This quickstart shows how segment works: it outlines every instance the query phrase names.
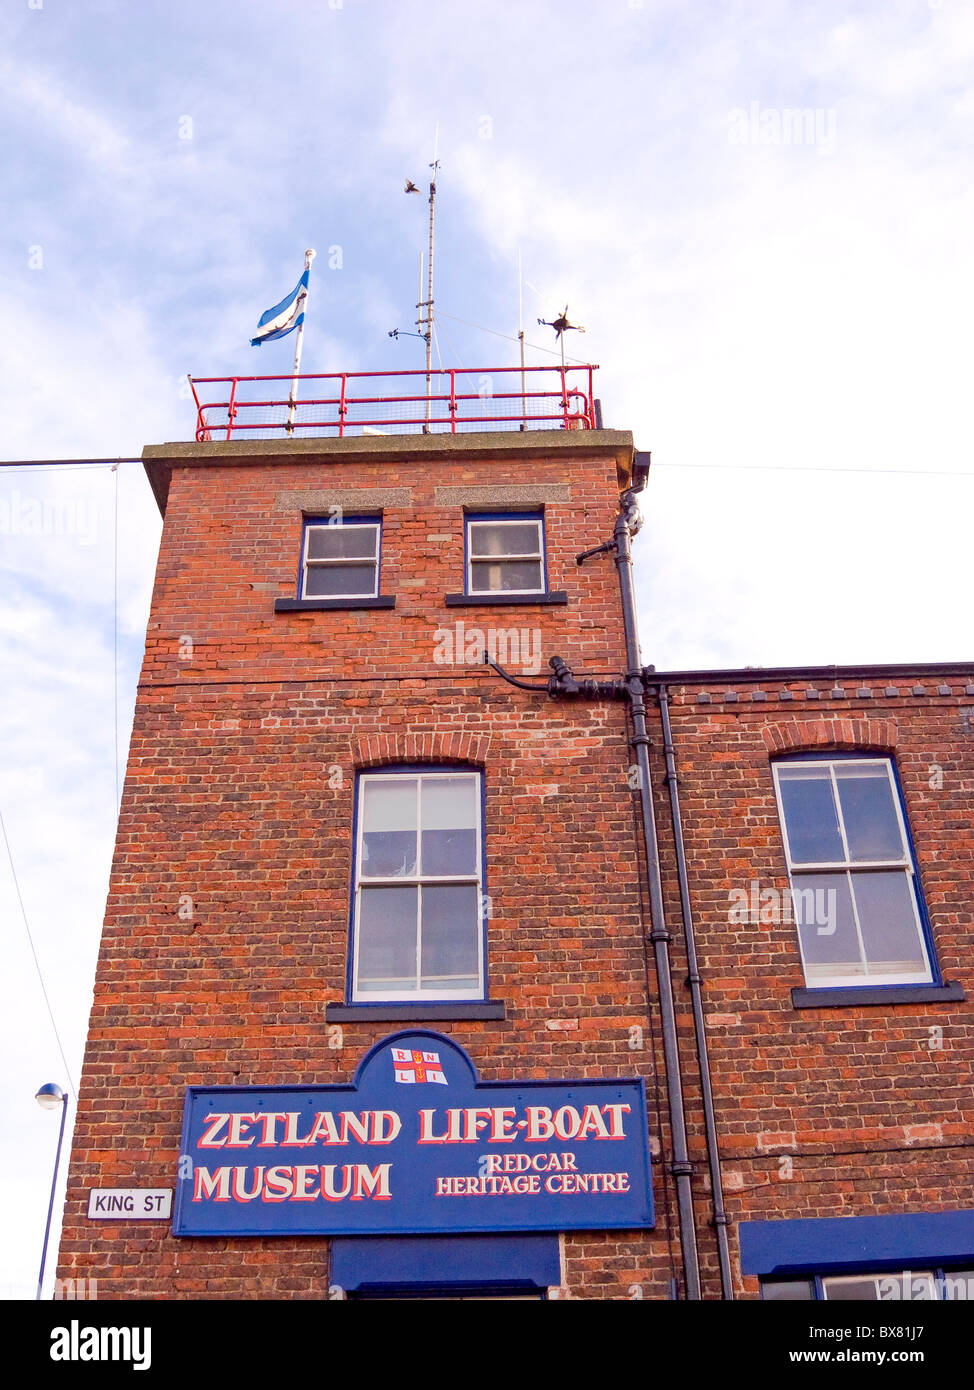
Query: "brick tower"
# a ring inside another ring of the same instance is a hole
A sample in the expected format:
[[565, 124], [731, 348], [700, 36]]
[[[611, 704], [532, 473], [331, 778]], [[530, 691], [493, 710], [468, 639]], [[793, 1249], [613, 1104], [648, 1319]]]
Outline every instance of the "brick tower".
[[[146, 448], [146, 470], [165, 517], [84, 1064], [58, 1271], [62, 1279], [97, 1279], [98, 1297], [329, 1298], [381, 1291], [667, 1299], [681, 1274], [670, 1193], [654, 1161], [655, 1214], [628, 1215], [637, 1177], [622, 1171], [668, 1142], [663, 1061], [652, 994], [638, 808], [625, 700], [547, 698], [551, 656], [608, 690], [627, 670], [621, 593], [611, 555], [580, 567], [575, 556], [612, 539], [622, 491], [645, 481], [645, 461], [626, 432], [593, 428], [594, 415], [553, 428], [371, 433], [263, 439], [232, 437]], [[383, 1097], [384, 1113], [422, 1096], [431, 1133], [457, 1126], [455, 1151], [443, 1140], [437, 1218], [398, 1211], [427, 1180], [405, 1155], [383, 1168], [356, 1133], [379, 1113], [347, 1098], [364, 1060], [398, 1037], [405, 1066], [445, 1066], [449, 1085], [415, 1069]], [[176, 1189], [177, 1225], [124, 1210], [89, 1211], [93, 1193]], [[494, 1118], [470, 1121], [451, 1087], [467, 1061], [475, 1069]], [[649, 1108], [641, 1112], [616, 1085], [644, 1088]], [[296, 1117], [307, 1101], [317, 1137]]]

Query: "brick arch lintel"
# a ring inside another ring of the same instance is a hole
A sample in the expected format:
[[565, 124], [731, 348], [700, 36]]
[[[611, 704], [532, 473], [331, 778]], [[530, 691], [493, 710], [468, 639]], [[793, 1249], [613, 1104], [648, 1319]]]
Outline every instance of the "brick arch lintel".
[[897, 727], [895, 721], [888, 719], [864, 719], [839, 717], [797, 721], [786, 723], [766, 725], [762, 730], [765, 745], [770, 753], [822, 750], [859, 750], [892, 751], [897, 745]]
[[353, 750], [355, 766], [360, 768], [397, 763], [428, 763], [463, 762], [483, 766], [486, 761], [490, 740], [489, 735], [477, 735], [461, 731], [438, 732], [428, 731], [421, 733], [407, 733], [395, 732], [369, 735], [359, 740]]

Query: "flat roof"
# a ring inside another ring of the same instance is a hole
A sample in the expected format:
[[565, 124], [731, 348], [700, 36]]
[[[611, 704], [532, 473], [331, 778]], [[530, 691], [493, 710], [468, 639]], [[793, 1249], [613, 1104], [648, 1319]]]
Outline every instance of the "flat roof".
[[620, 488], [628, 486], [637, 476], [645, 480], [649, 456], [635, 451], [631, 431], [616, 430], [525, 430], [389, 435], [364, 435], [292, 439], [187, 441], [145, 446], [141, 459], [163, 517], [173, 468], [261, 465], [276, 462], [317, 464], [352, 460], [408, 461], [461, 456], [465, 458], [496, 458], [583, 453], [607, 453], [615, 458]]

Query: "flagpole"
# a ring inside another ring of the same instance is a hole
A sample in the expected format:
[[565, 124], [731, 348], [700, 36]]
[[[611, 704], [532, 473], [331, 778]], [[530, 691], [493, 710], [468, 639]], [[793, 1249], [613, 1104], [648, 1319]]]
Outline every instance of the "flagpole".
[[[286, 430], [289, 435], [293, 434], [297, 400], [298, 383], [303, 345], [304, 321], [297, 327], [293, 370]], [[298, 302], [298, 313], [306, 316], [307, 303], [310, 289], [310, 276], [309, 285], [304, 288]], [[313, 248], [305, 251], [305, 271], [309, 270], [316, 253]]]

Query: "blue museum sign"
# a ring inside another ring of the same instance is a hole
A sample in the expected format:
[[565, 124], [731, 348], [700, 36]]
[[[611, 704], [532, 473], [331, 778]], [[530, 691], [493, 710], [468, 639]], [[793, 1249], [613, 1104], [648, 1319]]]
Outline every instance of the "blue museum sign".
[[175, 1236], [372, 1235], [651, 1227], [653, 1211], [644, 1080], [480, 1082], [471, 1059], [457, 1043], [435, 1032], [411, 1030], [385, 1038], [364, 1056], [351, 1086], [188, 1087], [173, 1229]]

